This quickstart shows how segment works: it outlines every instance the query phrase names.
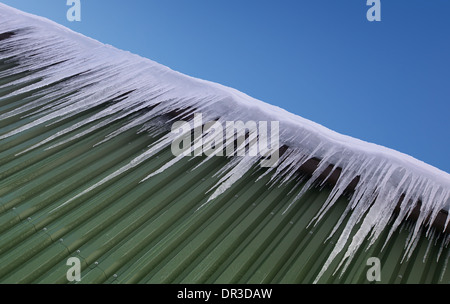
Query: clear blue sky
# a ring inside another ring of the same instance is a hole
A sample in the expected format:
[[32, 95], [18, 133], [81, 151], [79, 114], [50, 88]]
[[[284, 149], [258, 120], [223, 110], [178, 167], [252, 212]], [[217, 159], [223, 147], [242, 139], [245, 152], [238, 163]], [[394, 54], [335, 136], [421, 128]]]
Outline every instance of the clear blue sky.
[[233, 87], [263, 101], [276, 105], [341, 133], [386, 146], [411, 155], [450, 173], [450, 0], [382, 0], [382, 22], [368, 22], [366, 18], [366, 0], [178, 0], [135, 0], [129, 1], [109, 0], [82, 0], [82, 21], [70, 23], [66, 18], [66, 0], [0, 0], [19, 9], [46, 17], [102, 42], [142, 55], [186, 74]]

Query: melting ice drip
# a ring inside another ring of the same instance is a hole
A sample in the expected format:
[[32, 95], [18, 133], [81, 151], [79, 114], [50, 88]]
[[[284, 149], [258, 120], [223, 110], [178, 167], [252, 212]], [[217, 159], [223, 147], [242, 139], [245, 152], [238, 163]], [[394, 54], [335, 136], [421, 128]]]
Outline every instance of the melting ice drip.
[[[405, 248], [405, 257], [409, 258], [423, 229], [431, 224], [442, 209], [450, 209], [450, 175], [400, 152], [336, 133], [320, 125], [221, 85], [183, 75], [153, 61], [114, 48], [78, 34], [46, 19], [23, 13], [0, 3], [0, 33], [9, 38], [0, 40], [0, 60], [6, 63], [13, 59], [20, 63], [0, 73], [0, 78], [32, 72], [29, 76], [1, 85], [0, 89], [14, 85], [20, 88], [3, 97], [7, 98], [39, 89], [38, 93], [27, 104], [0, 115], [0, 119], [27, 115], [35, 119], [20, 127], [0, 134], [2, 140], [28, 130], [64, 119], [103, 105], [103, 110], [50, 136], [20, 153], [25, 153], [49, 143], [54, 147], [86, 135], [126, 117], [134, 117], [129, 122], [107, 136], [104, 142], [137, 126], [142, 131], [151, 131], [150, 121], [155, 117], [176, 111], [180, 118], [193, 109], [203, 114], [205, 120], [280, 121], [280, 144], [288, 148], [280, 158], [278, 167], [268, 169], [265, 174], [271, 174], [271, 182], [287, 183], [305, 162], [312, 158], [320, 159], [319, 166], [293, 201], [291, 206], [310, 188], [329, 166], [342, 169], [341, 174], [330, 195], [314, 219], [313, 224], [317, 223], [336, 202], [356, 176], [359, 181], [345, 211], [332, 233], [336, 232], [348, 217], [338, 241], [316, 280], [323, 274], [339, 253], [346, 249], [341, 265], [343, 272], [366, 238], [372, 245], [391, 220], [389, 237], [408, 216], [420, 200], [420, 215], [411, 230], [411, 234]], [[245, 157], [240, 158], [235, 157], [220, 171], [224, 174], [212, 191], [209, 202], [226, 191], [254, 166], [258, 159]], [[139, 165], [170, 145], [174, 138], [169, 132], [129, 163], [64, 203], [67, 204], [117, 176]], [[175, 158], [155, 172], [150, 173], [146, 179], [162, 172], [181, 159]], [[62, 136], [76, 131], [87, 124], [92, 126], [62, 141]], [[394, 210], [401, 200], [400, 212], [394, 220]], [[354, 233], [357, 223], [362, 223]], [[450, 222], [448, 216], [445, 226]]]

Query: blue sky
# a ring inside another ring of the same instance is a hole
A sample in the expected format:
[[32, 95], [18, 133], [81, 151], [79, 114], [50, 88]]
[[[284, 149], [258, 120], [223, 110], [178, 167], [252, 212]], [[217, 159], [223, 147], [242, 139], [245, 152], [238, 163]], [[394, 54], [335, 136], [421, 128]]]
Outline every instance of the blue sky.
[[366, 0], [189, 0], [135, 0], [129, 1], [81, 0], [82, 22], [70, 22], [65, 18], [68, 7], [65, 0], [0, 0], [4, 3], [31, 13], [46, 17], [102, 42], [142, 55], [186, 74], [230, 86], [257, 98], [319, 123], [335, 131], [392, 148], [411, 155], [450, 173], [450, 0], [382, 0], [382, 22], [368, 22]]

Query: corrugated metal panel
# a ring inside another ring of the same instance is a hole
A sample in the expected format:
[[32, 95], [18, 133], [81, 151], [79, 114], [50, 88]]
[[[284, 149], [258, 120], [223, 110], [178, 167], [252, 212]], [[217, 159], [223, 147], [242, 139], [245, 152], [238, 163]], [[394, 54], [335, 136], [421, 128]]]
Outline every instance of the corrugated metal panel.
[[[87, 193], [68, 201], [130, 161], [158, 137], [131, 130], [97, 146], [93, 146], [124, 122], [120, 121], [50, 150], [51, 143], [30, 152], [17, 154], [48, 136], [84, 118], [91, 112], [33, 129], [1, 141], [0, 149], [0, 283], [66, 283], [66, 262], [69, 257], [79, 257], [82, 262], [82, 283], [312, 283], [332, 250], [336, 237], [326, 240], [348, 203], [345, 197], [314, 227], [307, 227], [329, 195], [329, 189], [311, 189], [283, 215], [290, 201], [299, 192], [298, 179], [282, 186], [267, 188], [268, 176], [257, 181], [261, 169], [257, 168], [243, 178], [224, 194], [200, 210], [196, 211], [207, 199], [206, 193], [219, 179], [215, 175], [228, 161], [224, 158], [215, 158], [192, 171], [204, 158], [186, 159], [144, 182], [139, 182], [173, 158], [169, 149]], [[319, 282], [326, 283], [366, 283], [367, 258], [380, 257], [382, 264], [382, 283], [450, 283], [449, 270], [442, 274], [450, 249], [440, 247], [442, 237], [433, 244], [422, 237], [411, 260], [402, 263], [403, 249], [408, 233], [406, 228], [395, 234], [382, 252], [383, 237], [366, 252], [361, 250], [342, 276], [332, 274], [340, 258], [335, 261]], [[2, 98], [9, 92], [18, 88], [13, 87], [0, 90], [0, 114], [30, 102], [34, 97], [30, 94], [12, 98]], [[9, 118], [0, 122], [0, 135], [34, 119], [23, 115]], [[11, 66], [2, 62], [0, 70], [6, 70]], [[4, 78], [0, 83], [7, 83], [13, 78]]]

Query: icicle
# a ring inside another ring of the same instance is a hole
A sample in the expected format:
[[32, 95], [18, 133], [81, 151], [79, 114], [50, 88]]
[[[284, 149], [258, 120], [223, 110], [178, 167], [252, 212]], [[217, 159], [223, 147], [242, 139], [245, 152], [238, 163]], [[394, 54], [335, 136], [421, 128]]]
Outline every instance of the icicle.
[[217, 183], [215, 187], [217, 188], [212, 195], [208, 198], [207, 202], [200, 206], [199, 209], [204, 207], [204, 206], [223, 193], [235, 183], [246, 173], [253, 167], [258, 160], [258, 158], [245, 156], [241, 158], [241, 159], [233, 169], [228, 173]]
[[430, 249], [432, 245], [435, 240], [435, 233], [436, 231], [433, 227], [431, 234], [427, 248], [425, 253], [423, 257], [423, 263], [425, 263], [428, 258], [428, 256]]
[[446, 272], [448, 267], [448, 263], [450, 258], [450, 249], [447, 254], [447, 256], [445, 260], [443, 268], [442, 268], [440, 277], [439, 281], [442, 282], [444, 278], [444, 276]]
[[131, 161], [126, 165], [117, 170], [90, 187], [78, 194], [73, 197], [57, 207], [51, 210], [49, 213], [52, 213], [70, 203], [76, 199], [82, 196], [124, 173], [133, 168], [134, 168], [162, 150], [167, 147], [168, 144], [173, 141], [173, 136], [170, 134], [161, 139], [151, 146], [151, 148], [142, 154], [138, 156]]

